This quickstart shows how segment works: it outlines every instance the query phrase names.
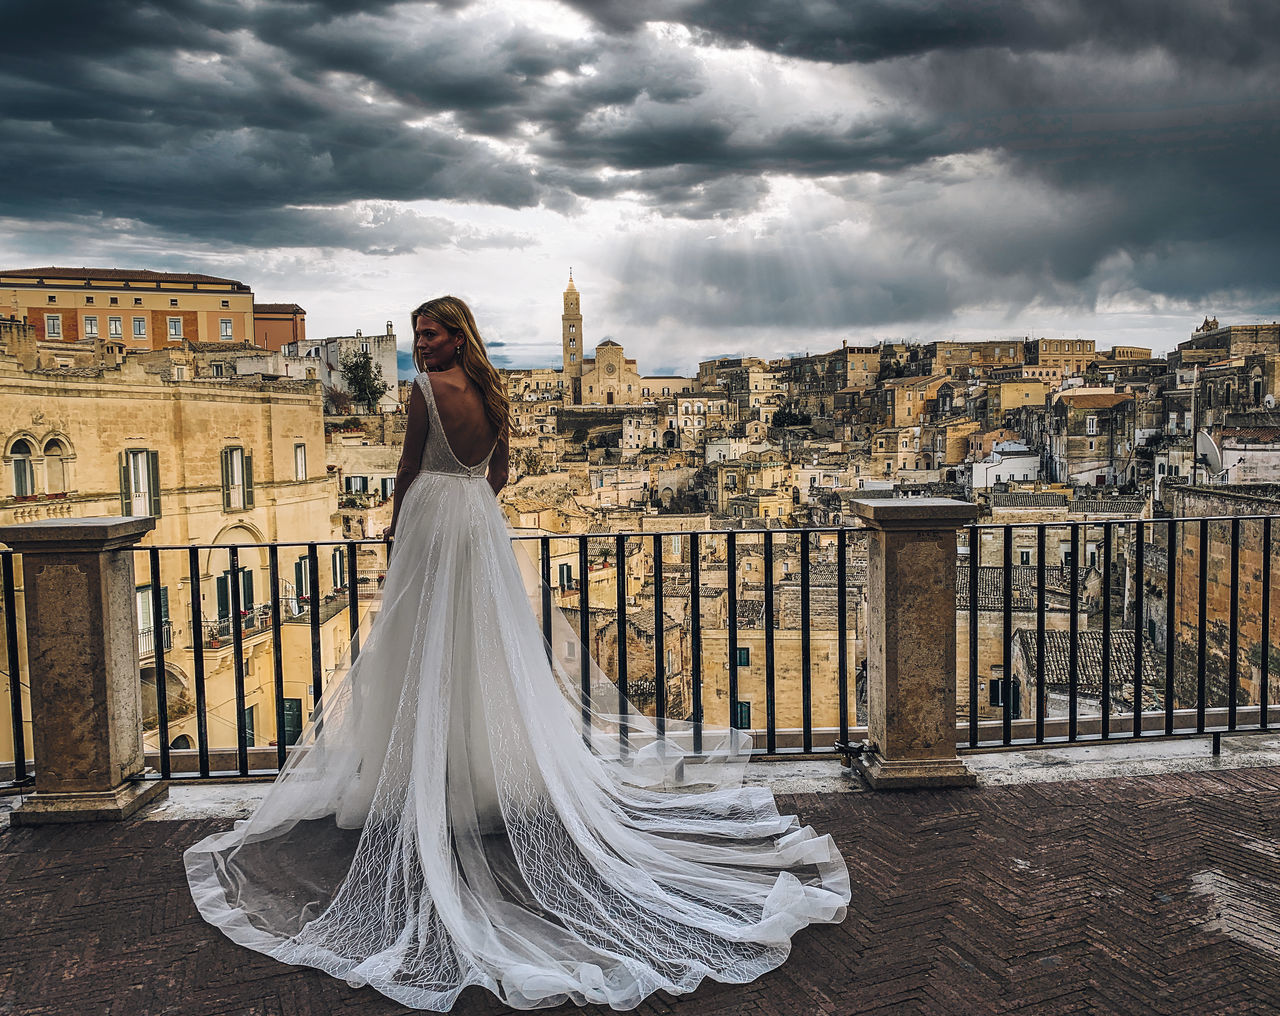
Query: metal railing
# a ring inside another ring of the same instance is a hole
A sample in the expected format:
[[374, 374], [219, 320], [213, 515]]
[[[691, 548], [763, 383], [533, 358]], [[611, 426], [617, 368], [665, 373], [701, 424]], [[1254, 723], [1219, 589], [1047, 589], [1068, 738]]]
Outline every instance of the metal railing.
[[[957, 605], [967, 637], [967, 694], [960, 697], [962, 746], [971, 749], [1165, 737], [1268, 729], [1273, 715], [1271, 586], [1273, 566], [1273, 516], [1252, 515], [969, 526], [968, 601]], [[985, 558], [998, 558], [999, 591], [984, 582]], [[1014, 565], [1015, 549], [1031, 561]]]

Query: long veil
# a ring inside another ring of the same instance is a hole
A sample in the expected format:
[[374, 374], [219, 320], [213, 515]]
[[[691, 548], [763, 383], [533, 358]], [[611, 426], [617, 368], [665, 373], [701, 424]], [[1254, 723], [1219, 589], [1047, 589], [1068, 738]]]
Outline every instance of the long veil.
[[235, 941], [288, 962], [313, 966], [418, 1008], [447, 1010], [467, 985], [482, 985], [516, 1008], [533, 1008], [572, 1000], [630, 1008], [654, 991], [689, 992], [705, 977], [743, 983], [783, 962], [793, 934], [808, 923], [842, 921], [849, 896], [848, 872], [831, 840], [779, 813], [770, 790], [741, 784], [751, 740], [743, 731], [645, 716], [594, 663], [562, 612], [552, 606], [550, 640], [538, 620], [544, 589], [527, 553], [512, 546], [506, 522], [486, 483], [452, 478], [445, 483], [414, 483], [405, 496], [401, 526], [380, 599], [373, 602], [347, 656], [263, 801], [247, 820], [188, 849], [185, 859], [194, 900], [204, 916]]

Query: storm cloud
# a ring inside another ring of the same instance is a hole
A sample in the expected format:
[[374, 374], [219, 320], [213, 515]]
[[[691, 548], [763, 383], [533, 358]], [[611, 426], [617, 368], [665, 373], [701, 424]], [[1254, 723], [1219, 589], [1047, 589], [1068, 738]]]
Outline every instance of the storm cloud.
[[[189, 264], [194, 252], [221, 248], [276, 258], [284, 250], [389, 262], [426, 254], [470, 267], [482, 291], [500, 253], [524, 264], [594, 260], [597, 306], [629, 345], [656, 344], [657, 322], [698, 330], [685, 355], [745, 344], [739, 329], [785, 326], [834, 337], [963, 328], [966, 314], [1017, 324], [1030, 308], [1041, 323], [1110, 307], [1212, 309], [1244, 316], [1275, 316], [1280, 297], [1274, 169], [1280, 156], [1280, 7], [1270, 0], [1140, 2], [1136, 0], [876, 0], [857, 4], [815, 0], [565, 0], [417, 2], [167, 0], [74, 0], [57, 6], [23, 0], [6, 5], [7, 55], [0, 77], [0, 217], [12, 234], [0, 247], [6, 260], [34, 251], [67, 262], [107, 225], [155, 255], [148, 267]], [[520, 343], [547, 345], [546, 325], [529, 322], [532, 291], [511, 271], [511, 305], [494, 309], [517, 360]]]

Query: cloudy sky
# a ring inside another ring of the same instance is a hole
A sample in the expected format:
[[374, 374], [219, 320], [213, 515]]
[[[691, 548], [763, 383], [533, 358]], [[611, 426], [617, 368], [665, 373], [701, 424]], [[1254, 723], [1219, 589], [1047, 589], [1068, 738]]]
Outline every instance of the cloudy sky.
[[0, 0], [6, 43], [0, 70], [0, 267], [83, 265], [211, 272], [249, 282], [258, 300], [302, 303], [312, 336], [381, 329], [389, 318], [406, 339], [408, 307], [446, 291], [470, 300], [498, 361], [520, 366], [558, 363], [560, 296], [571, 265], [582, 295], [587, 345], [612, 336], [649, 371], [692, 368], [698, 359], [727, 352], [774, 356], [878, 339], [1071, 335], [1169, 349], [1209, 313], [1228, 323], [1280, 317], [1280, 4], [1270, 0], [447, 0], [435, 3], [370, 0]]

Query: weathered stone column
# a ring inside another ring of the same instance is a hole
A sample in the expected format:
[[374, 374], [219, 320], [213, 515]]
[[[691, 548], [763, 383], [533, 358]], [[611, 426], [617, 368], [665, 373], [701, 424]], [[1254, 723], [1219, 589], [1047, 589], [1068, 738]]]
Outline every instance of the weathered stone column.
[[869, 528], [868, 602], [868, 739], [871, 749], [857, 761], [861, 772], [874, 789], [893, 789], [974, 785], [977, 779], [964, 767], [956, 752], [956, 529], [978, 517], [975, 504], [945, 498], [854, 500], [854, 510]]
[[21, 554], [30, 677], [36, 790], [11, 817], [15, 825], [126, 818], [145, 804], [168, 793], [164, 782], [134, 780], [144, 769], [133, 547], [155, 524], [151, 517], [92, 517], [0, 526], [0, 541]]

